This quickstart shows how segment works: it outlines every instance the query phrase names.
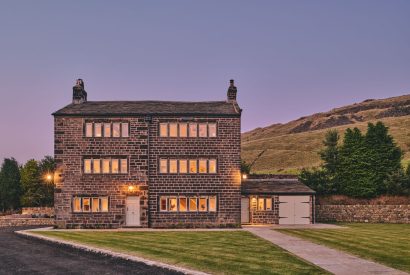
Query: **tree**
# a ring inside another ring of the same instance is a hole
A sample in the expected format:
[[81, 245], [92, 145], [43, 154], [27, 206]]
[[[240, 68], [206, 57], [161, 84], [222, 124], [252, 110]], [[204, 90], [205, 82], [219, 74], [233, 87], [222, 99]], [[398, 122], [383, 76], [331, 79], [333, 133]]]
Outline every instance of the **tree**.
[[251, 165], [246, 162], [247, 161], [241, 160], [241, 173], [244, 174], [250, 174], [251, 169]]
[[319, 155], [323, 161], [323, 166], [322, 164], [323, 169], [325, 169], [330, 177], [334, 177], [336, 174], [339, 163], [339, 147], [338, 149], [339, 136], [338, 132], [335, 130], [329, 130], [326, 134], [323, 143], [325, 147], [324, 149], [320, 151]]
[[330, 194], [334, 192], [332, 188], [332, 184], [328, 184], [332, 181], [331, 180], [328, 176], [328, 173], [323, 169], [311, 169], [313, 170], [306, 169], [302, 169], [302, 170], [299, 176], [300, 181], [302, 182], [317, 192], [317, 194]]
[[19, 208], [20, 204], [21, 187], [20, 182], [20, 175], [19, 166], [17, 162], [14, 158], [5, 158], [0, 171], [0, 207], [3, 211], [11, 209], [13, 210]]
[[22, 205], [27, 207], [40, 206], [42, 200], [41, 189], [40, 170], [37, 161], [33, 159], [27, 161], [21, 169], [21, 182], [23, 189], [23, 196], [21, 197], [21, 201]]
[[386, 193], [392, 195], [410, 195], [410, 180], [408, 176], [402, 169], [399, 170], [394, 172], [388, 175], [384, 182]]
[[[42, 187], [44, 194], [43, 204], [46, 206], [52, 206], [54, 202], [54, 179], [53, 181], [54, 176], [53, 176], [56, 169], [56, 163], [53, 157], [49, 156], [45, 156], [39, 163], [39, 164], [40, 175], [42, 175], [42, 183], [43, 183]], [[48, 177], [49, 175], [51, 178], [50, 180]]]

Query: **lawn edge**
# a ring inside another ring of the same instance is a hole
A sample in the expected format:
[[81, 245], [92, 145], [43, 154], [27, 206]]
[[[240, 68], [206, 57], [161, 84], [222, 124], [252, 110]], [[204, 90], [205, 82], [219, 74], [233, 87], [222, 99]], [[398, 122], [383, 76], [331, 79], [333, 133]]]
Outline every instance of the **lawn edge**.
[[120, 252], [115, 252], [108, 249], [105, 249], [90, 245], [81, 244], [77, 242], [67, 241], [62, 239], [40, 235], [40, 234], [33, 233], [33, 228], [28, 230], [22, 230], [16, 231], [13, 233], [26, 237], [33, 238], [56, 244], [61, 245], [72, 247], [78, 249], [89, 252], [100, 254], [117, 258], [145, 264], [150, 266], [154, 266], [187, 274], [198, 275], [211, 275], [205, 272], [187, 268], [169, 264], [154, 260], [149, 259], [142, 257]]

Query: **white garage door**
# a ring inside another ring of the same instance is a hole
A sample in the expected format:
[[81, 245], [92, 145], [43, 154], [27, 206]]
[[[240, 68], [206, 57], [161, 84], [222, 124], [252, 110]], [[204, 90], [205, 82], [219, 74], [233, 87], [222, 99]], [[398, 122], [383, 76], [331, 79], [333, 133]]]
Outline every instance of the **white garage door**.
[[279, 224], [310, 224], [310, 196], [279, 196]]

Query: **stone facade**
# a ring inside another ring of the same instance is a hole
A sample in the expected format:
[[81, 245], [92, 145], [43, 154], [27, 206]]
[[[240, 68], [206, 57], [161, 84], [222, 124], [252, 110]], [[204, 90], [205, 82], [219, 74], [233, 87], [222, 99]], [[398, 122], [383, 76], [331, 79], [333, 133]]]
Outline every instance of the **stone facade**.
[[[75, 101], [54, 114], [55, 157], [58, 167], [55, 177], [55, 216], [57, 228], [118, 228], [126, 225], [126, 200], [128, 196], [140, 196], [140, 221], [142, 227], [225, 227], [240, 226], [240, 196], [241, 192], [240, 171], [240, 109], [236, 102], [236, 87], [234, 97], [231, 91], [229, 100], [220, 102], [188, 103], [158, 102], [157, 107], [155, 102], [103, 102], [88, 102], [84, 96], [81, 101]], [[217, 212], [159, 212], [159, 196], [217, 196]], [[217, 160], [217, 172], [213, 174], [159, 174], [159, 158], [211, 158]], [[180, 138], [159, 136], [159, 122], [212, 122], [217, 124], [217, 137]], [[84, 174], [84, 158], [111, 158], [127, 158], [129, 171], [125, 174]], [[115, 138], [85, 137], [86, 122], [99, 123], [129, 123], [129, 136]], [[80, 197], [108, 197], [108, 212], [73, 212], [73, 196]], [[165, 115], [156, 113], [165, 109], [177, 113]], [[83, 84], [73, 87], [85, 93]], [[178, 105], [187, 110], [178, 110]], [[142, 106], [132, 108], [127, 106]]]
[[268, 198], [272, 198], [272, 210], [268, 210], [262, 211], [257, 209], [257, 201], [256, 196], [250, 196], [250, 216], [249, 216], [251, 224], [278, 224], [279, 222], [279, 196], [273, 195], [275, 196], [262, 196], [260, 197]]
[[381, 223], [410, 223], [410, 205], [316, 205], [316, 218], [317, 222], [358, 222]]

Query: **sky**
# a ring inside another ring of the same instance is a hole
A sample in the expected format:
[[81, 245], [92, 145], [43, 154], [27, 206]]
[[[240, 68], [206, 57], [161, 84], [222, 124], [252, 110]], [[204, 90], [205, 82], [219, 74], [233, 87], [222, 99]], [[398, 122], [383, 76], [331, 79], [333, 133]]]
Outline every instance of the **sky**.
[[225, 100], [229, 79], [234, 78], [238, 90], [238, 102], [243, 109], [242, 120], [242, 131], [289, 121], [299, 117], [372, 98], [383, 98], [410, 93], [410, 1], [388, 0], [290, 1], [238, 1], [218, 0], [196, 1], [156, 1], [42, 1], [0, 0], [0, 159], [13, 156], [20, 162], [53, 154], [53, 119], [51, 113], [71, 103], [72, 87], [78, 77], [84, 79], [89, 100], [157, 100], [202, 101]]

